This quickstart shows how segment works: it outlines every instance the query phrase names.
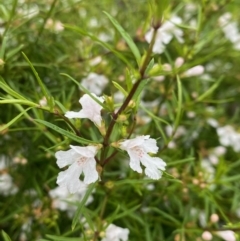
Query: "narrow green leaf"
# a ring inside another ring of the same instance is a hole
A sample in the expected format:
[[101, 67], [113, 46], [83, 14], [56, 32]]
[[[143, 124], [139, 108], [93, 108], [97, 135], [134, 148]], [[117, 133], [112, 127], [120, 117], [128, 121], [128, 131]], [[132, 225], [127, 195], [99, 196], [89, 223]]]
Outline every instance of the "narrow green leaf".
[[2, 230], [2, 234], [4, 241], [11, 241], [11, 238], [9, 237], [7, 233]]
[[[115, 220], [119, 219], [125, 216], [130, 216], [130, 214], [137, 210], [142, 205], [137, 205], [132, 208], [127, 208], [122, 212], [120, 214], [114, 213], [116, 215], [111, 215], [111, 216], [107, 218], [108, 223], [112, 223]], [[121, 206], [120, 209], [123, 209]]]
[[46, 235], [47, 238], [49, 238], [54, 241], [80, 241], [83, 239], [80, 237], [66, 237], [51, 235]]
[[170, 125], [168, 122], [157, 116], [150, 111], [145, 108], [144, 106], [140, 105], [140, 108], [144, 110], [152, 119], [156, 121], [157, 120], [164, 123], [165, 124]]
[[3, 99], [5, 100], [0, 100], [0, 104], [20, 104], [29, 106], [34, 107], [39, 107], [39, 105], [34, 103], [35, 102], [27, 101], [29, 100], [14, 99]]
[[201, 14], [203, 13], [201, 5], [199, 3], [198, 7], [198, 11], [197, 24], [197, 31], [199, 32], [201, 28], [203, 15]]
[[14, 91], [11, 87], [9, 87], [1, 76], [0, 77], [0, 88], [4, 90], [5, 92], [14, 97], [17, 99], [27, 100], [27, 99], [18, 93]]
[[160, 124], [157, 120], [154, 120], [155, 125], [157, 129], [161, 134], [162, 138], [163, 138], [165, 143], [169, 142], [168, 141], [168, 138], [166, 136], [164, 131], [163, 130], [163, 129]]
[[35, 69], [33, 65], [26, 55], [22, 52], [23, 55], [26, 61], [27, 61], [35, 76], [42, 91], [44, 96], [46, 96], [47, 100], [49, 96], [49, 94], [46, 88], [38, 74], [38, 73]]
[[161, 215], [161, 216], [174, 223], [175, 225], [180, 227], [181, 226], [181, 222], [174, 218], [174, 217], [158, 208], [152, 207], [149, 208], [149, 209]]
[[104, 12], [116, 28], [123, 38], [124, 38], [132, 52], [135, 57], [136, 60], [138, 64], [138, 66], [140, 66], [141, 56], [139, 51], [137, 47], [134, 42], [130, 36], [121, 26], [116, 19], [114, 19], [111, 15], [106, 12]]
[[129, 60], [122, 55], [122, 54], [117, 51], [110, 45], [102, 41], [95, 36], [90, 33], [89, 32], [79, 28], [72, 26], [68, 25], [64, 25], [64, 26], [66, 29], [70, 29], [82, 35], [90, 37], [91, 39], [99, 44], [110, 51], [114, 54], [126, 64], [127, 64], [128, 67], [132, 68], [132, 64], [128, 61]]
[[140, 98], [140, 95], [142, 91], [149, 81], [149, 79], [144, 79], [146, 80], [142, 80], [137, 89], [133, 97], [133, 101], [134, 99], [135, 101]]
[[76, 225], [79, 220], [79, 218], [81, 214], [82, 209], [87, 201], [89, 197], [94, 189], [97, 183], [97, 182], [93, 183], [88, 186], [88, 189], [84, 197], [80, 203], [78, 207], [78, 209], [77, 209], [72, 222], [72, 229], [73, 231]]
[[154, 183], [155, 181], [151, 179], [126, 179], [122, 180], [116, 181], [114, 185], [119, 186], [130, 185], [134, 185], [132, 186], [139, 184], [145, 184]]
[[1, 127], [0, 128], [0, 132], [1, 132], [6, 129], [8, 128], [20, 119], [21, 116], [24, 115], [27, 111], [31, 109], [32, 108], [29, 108], [27, 109], [23, 112], [22, 112], [9, 122], [8, 123]]
[[176, 130], [180, 122], [180, 121], [182, 114], [182, 87], [180, 79], [178, 75], [177, 74], [177, 79], [178, 95], [177, 111], [177, 114], [175, 118], [174, 127], [175, 131]]
[[132, 88], [133, 84], [131, 78], [130, 72], [127, 68], [126, 70], [125, 77], [127, 89], [129, 93]]
[[212, 93], [215, 91], [215, 90], [220, 84], [224, 77], [222, 76], [215, 82], [217, 83], [215, 83], [205, 92], [200, 96], [198, 97], [196, 101], [199, 102], [197, 101], [201, 101], [203, 100], [207, 97]]
[[65, 136], [69, 138], [70, 138], [70, 139], [82, 144], [95, 144], [94, 142], [80, 137], [57, 126], [46, 121], [38, 119], [34, 119], [35, 122], [42, 124], [48, 127]]
[[240, 174], [232, 176], [228, 177], [222, 178], [217, 182], [220, 183], [224, 183], [235, 182], [240, 180]]
[[154, 59], [151, 59], [151, 60], [148, 65], [146, 69], [145, 74], [148, 74], [151, 69], [153, 68], [154, 64]]
[[123, 93], [126, 98], [128, 94], [118, 83], [116, 83], [118, 82], [112, 81], [113, 85], [121, 92]]
[[2, 40], [0, 51], [0, 59], [3, 59], [4, 60], [5, 51], [6, 47], [6, 43], [8, 42], [8, 36], [5, 35]]
[[187, 162], [191, 162], [195, 160], [195, 158], [193, 157], [189, 157], [191, 158], [187, 158], [180, 160], [169, 162], [167, 163], [168, 167], [177, 165], [178, 164], [186, 163]]
[[17, 47], [6, 53], [6, 58], [5, 59], [6, 61], [12, 57], [16, 54], [22, 49], [24, 48], [24, 46], [22, 43], [21, 45]]

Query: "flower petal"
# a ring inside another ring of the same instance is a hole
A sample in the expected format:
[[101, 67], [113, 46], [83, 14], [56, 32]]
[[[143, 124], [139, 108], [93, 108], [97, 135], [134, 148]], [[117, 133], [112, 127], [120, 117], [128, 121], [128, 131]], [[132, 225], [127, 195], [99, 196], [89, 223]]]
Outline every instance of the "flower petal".
[[65, 171], [59, 173], [57, 180], [57, 184], [60, 186], [66, 186], [69, 192], [71, 193], [75, 193], [80, 189], [82, 188], [82, 184], [79, 179], [79, 177], [82, 172], [82, 167], [77, 164], [79, 163], [75, 162]]
[[97, 147], [95, 146], [89, 146], [83, 147], [70, 145], [71, 148], [77, 153], [81, 156], [88, 157], [94, 157], [96, 155], [97, 151]]
[[82, 110], [78, 112], [70, 111], [66, 112], [65, 115], [66, 117], [70, 119], [75, 118], [88, 118], [86, 114], [82, 111]]
[[145, 154], [141, 161], [144, 166], [146, 167], [145, 171], [146, 175], [153, 179], [157, 180], [161, 178], [162, 174], [162, 170], [163, 172], [165, 169], [166, 163], [161, 159], [157, 157], [151, 157], [147, 154]]
[[139, 172], [137, 173], [142, 173], [142, 169], [140, 165], [140, 161], [139, 157], [135, 151], [131, 150], [129, 150], [128, 153], [130, 157], [130, 162], [129, 164], [132, 170], [133, 169], [135, 171]]
[[148, 135], [146, 136], [139, 136], [133, 139], [127, 140], [124, 141], [120, 143], [121, 147], [121, 149], [126, 150], [128, 150], [136, 146], [141, 146], [144, 142], [144, 140], [149, 138], [150, 136]]
[[94, 158], [89, 158], [85, 164], [83, 166], [84, 179], [83, 182], [87, 184], [93, 183], [94, 182], [98, 180], [98, 173], [96, 169], [96, 162]]
[[147, 153], [157, 153], [158, 149], [157, 145], [156, 145], [157, 143], [155, 139], [150, 138], [150, 139], [145, 140], [143, 145], [142, 146]]
[[73, 150], [69, 149], [71, 150], [65, 151], [57, 151], [55, 154], [56, 159], [57, 157], [57, 164], [60, 168], [64, 167], [68, 165], [71, 165], [76, 159], [78, 154]]

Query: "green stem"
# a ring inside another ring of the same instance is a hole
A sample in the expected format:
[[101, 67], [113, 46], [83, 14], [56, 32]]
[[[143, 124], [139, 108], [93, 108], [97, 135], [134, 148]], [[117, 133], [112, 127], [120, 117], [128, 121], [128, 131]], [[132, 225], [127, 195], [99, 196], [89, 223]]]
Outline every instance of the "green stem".
[[158, 29], [159, 28], [154, 28], [153, 36], [150, 43], [147, 53], [141, 66], [139, 69], [140, 76], [133, 86], [128, 95], [119, 109], [116, 113], [112, 113], [112, 119], [107, 130], [106, 134], [104, 138], [103, 145], [103, 150], [101, 156], [101, 162], [104, 163], [104, 159], [106, 151], [106, 149], [109, 145], [110, 136], [111, 136], [113, 129], [116, 123], [116, 121], [119, 115], [125, 110], [138, 88], [142, 80], [146, 78], [145, 76], [145, 72], [150, 61], [151, 56], [153, 47], [154, 45]]

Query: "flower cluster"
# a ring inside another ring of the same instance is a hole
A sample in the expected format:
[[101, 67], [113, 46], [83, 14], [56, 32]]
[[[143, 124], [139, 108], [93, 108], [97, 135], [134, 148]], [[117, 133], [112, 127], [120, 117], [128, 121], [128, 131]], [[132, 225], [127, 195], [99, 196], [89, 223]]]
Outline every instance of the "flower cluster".
[[[95, 157], [101, 145], [91, 145], [83, 147], [70, 145], [70, 150], [64, 151], [58, 151], [55, 155], [57, 159], [57, 165], [61, 168], [69, 166], [66, 170], [59, 173], [57, 180], [57, 184], [61, 187], [66, 188], [71, 193], [75, 193], [84, 188], [84, 185], [92, 183], [98, 180], [99, 176], [97, 169], [97, 164]], [[145, 168], [145, 174], [149, 177], [156, 180], [161, 178], [162, 173], [165, 169], [166, 164], [160, 157], [151, 157], [148, 153], [156, 154], [158, 150], [155, 140], [148, 135], [146, 136], [139, 136], [135, 138], [117, 142], [117, 145], [111, 145], [126, 151], [130, 157], [130, 167], [135, 171], [142, 173], [141, 163]], [[69, 111], [64, 115], [69, 118], [87, 118], [94, 122], [100, 128], [102, 121], [101, 112], [102, 106], [88, 95], [86, 93], [79, 101], [83, 108], [78, 112]], [[102, 97], [97, 97], [94, 93], [92, 95], [103, 104], [104, 98]], [[79, 178], [83, 172], [84, 176], [83, 183]]]

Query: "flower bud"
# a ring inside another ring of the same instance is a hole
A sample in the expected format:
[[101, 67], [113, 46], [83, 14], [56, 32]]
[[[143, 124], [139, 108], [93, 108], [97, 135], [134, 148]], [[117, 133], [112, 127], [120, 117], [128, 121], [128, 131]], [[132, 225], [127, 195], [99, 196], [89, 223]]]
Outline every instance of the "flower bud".
[[0, 61], [0, 67], [2, 67], [5, 63], [1, 58]]
[[194, 67], [187, 70], [183, 75], [185, 77], [189, 77], [202, 75], [204, 72], [204, 67], [200, 65], [198, 65]]
[[98, 128], [102, 136], [105, 136], [106, 135], [106, 131], [105, 124], [102, 120], [101, 126], [98, 126]]
[[208, 241], [212, 240], [212, 234], [208, 231], [204, 231], [202, 234], [202, 239], [206, 241]]
[[218, 215], [214, 213], [214, 214], [211, 215], [210, 218], [211, 223], [215, 223], [219, 221], [219, 216]]
[[0, 70], [2, 70], [4, 66], [5, 62], [4, 63], [3, 59], [0, 59]]
[[182, 57], [178, 57], [175, 61], [175, 66], [176, 68], [180, 68], [184, 63], [184, 59]]
[[128, 105], [129, 108], [134, 108], [136, 105], [135, 101], [131, 100]]
[[105, 185], [108, 189], [112, 189], [114, 186], [114, 182], [110, 181], [109, 181], [105, 183]]
[[127, 120], [127, 116], [123, 114], [120, 114], [117, 119], [116, 121], [119, 122], [125, 122]]
[[96, 166], [97, 173], [98, 171], [98, 173], [100, 177], [103, 169], [100, 165], [99, 165]]
[[115, 148], [119, 148], [119, 143], [118, 142], [114, 142], [110, 144], [111, 146]]
[[110, 111], [114, 111], [114, 102], [112, 96], [110, 96], [104, 95], [104, 98], [106, 106], [108, 107]]

